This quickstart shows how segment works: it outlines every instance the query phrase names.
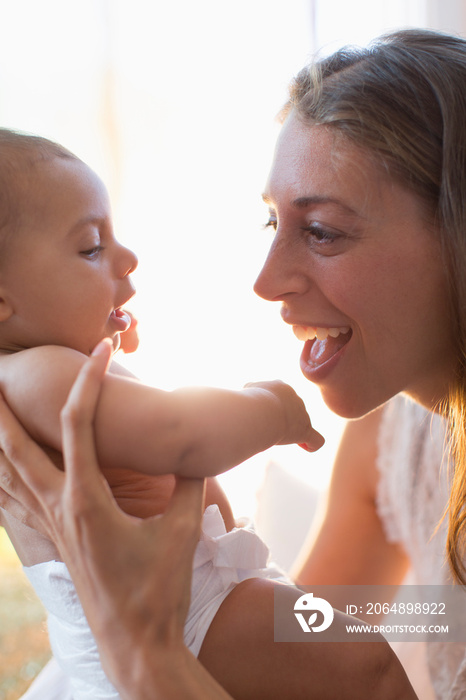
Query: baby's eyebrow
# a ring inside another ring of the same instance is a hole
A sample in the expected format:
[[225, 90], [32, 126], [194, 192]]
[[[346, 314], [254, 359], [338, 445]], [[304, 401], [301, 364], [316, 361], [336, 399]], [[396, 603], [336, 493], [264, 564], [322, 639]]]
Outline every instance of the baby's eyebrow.
[[68, 235], [72, 235], [80, 230], [86, 226], [93, 225], [99, 228], [103, 226], [106, 221], [105, 217], [100, 216], [91, 214], [91, 215], [84, 217], [80, 219], [72, 226], [68, 232]]

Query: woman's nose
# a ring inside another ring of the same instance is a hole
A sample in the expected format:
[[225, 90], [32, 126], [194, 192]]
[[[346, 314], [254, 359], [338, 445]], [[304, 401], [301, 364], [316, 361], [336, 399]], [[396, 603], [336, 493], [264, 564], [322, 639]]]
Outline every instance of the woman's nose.
[[282, 301], [291, 294], [300, 294], [306, 291], [308, 283], [307, 275], [303, 267], [302, 255], [292, 242], [279, 237], [278, 233], [271, 247], [263, 267], [254, 285], [254, 290], [258, 296], [270, 301]]

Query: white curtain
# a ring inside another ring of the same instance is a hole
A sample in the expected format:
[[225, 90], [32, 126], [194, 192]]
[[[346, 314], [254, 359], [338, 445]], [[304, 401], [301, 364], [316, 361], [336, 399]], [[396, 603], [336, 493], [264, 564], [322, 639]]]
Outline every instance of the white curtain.
[[466, 5], [464, 0], [425, 0], [426, 4], [425, 12], [426, 20], [426, 26], [443, 31], [466, 36]]

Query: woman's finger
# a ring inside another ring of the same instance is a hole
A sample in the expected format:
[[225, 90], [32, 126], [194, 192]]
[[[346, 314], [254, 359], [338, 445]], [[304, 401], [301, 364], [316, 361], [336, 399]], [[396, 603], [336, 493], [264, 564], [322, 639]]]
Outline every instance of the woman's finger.
[[[178, 579], [174, 579], [173, 583], [180, 585], [183, 579], [179, 574], [184, 569], [189, 580], [195, 551], [199, 541], [204, 505], [204, 491], [205, 481], [201, 479], [194, 479], [178, 477], [172, 497], [164, 514], [158, 521], [158, 526], [163, 530], [165, 542], [172, 542], [172, 561], [178, 568]], [[184, 592], [187, 605], [190, 591], [188, 587]], [[173, 551], [174, 546], [176, 555]]]
[[170, 538], [175, 537], [181, 552], [182, 550], [189, 561], [194, 554], [194, 550], [199, 540], [202, 518], [204, 510], [205, 480], [181, 477], [177, 477], [173, 493], [162, 520], [164, 528], [168, 530]]
[[8, 407], [2, 395], [0, 395], [0, 470], [0, 506], [11, 515], [27, 525], [52, 538], [55, 530], [51, 516], [60, 500], [63, 487], [64, 475], [56, 467], [49, 458], [30, 437]]
[[55, 498], [56, 494], [60, 489], [63, 481], [63, 475], [38, 445], [33, 441], [14, 415], [1, 394], [0, 395], [0, 447], [5, 458], [0, 460], [0, 479], [2, 488], [17, 500], [27, 505], [37, 498], [50, 502], [50, 498]]
[[[20, 502], [0, 488], [0, 507], [4, 512], [3, 517], [7, 517], [6, 514], [10, 515], [23, 524], [50, 538], [52, 534], [52, 529], [44, 522], [43, 515], [43, 509], [36, 499], [32, 502], [28, 504]], [[35, 513], [41, 513], [40, 517]]]
[[165, 513], [165, 519], [183, 518], [189, 523], [200, 523], [203, 511], [205, 484], [205, 479], [177, 477], [176, 480], [175, 488]]

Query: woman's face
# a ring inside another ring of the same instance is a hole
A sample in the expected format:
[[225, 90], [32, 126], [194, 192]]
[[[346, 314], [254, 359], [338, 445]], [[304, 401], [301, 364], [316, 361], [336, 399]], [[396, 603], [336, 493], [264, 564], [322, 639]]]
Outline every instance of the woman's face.
[[306, 125], [291, 113], [281, 132], [264, 198], [269, 207], [269, 224], [276, 233], [268, 256], [254, 289], [262, 298], [281, 302], [281, 315], [304, 343], [300, 365], [305, 376], [320, 387], [325, 403], [338, 414], [348, 418], [360, 417], [402, 390], [431, 409], [444, 396], [455, 366], [454, 346], [448, 308], [447, 287], [439, 242], [420, 199], [395, 181], [371, 160], [365, 152], [328, 127]]

